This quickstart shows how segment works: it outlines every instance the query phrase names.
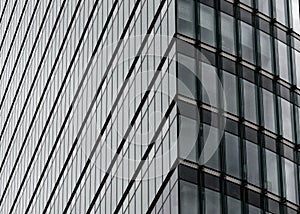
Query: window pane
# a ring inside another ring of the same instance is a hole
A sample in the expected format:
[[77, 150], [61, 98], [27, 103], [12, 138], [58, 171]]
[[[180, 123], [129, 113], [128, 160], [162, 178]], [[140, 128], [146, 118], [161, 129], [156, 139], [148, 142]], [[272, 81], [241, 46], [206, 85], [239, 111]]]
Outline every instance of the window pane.
[[299, 34], [300, 34], [300, 4], [299, 0], [291, 0], [292, 8], [291, 6], [292, 10], [292, 16], [293, 30]]
[[227, 132], [225, 132], [225, 142], [226, 162], [226, 173], [235, 177], [240, 178], [240, 165], [241, 161], [240, 157], [240, 153], [239, 138], [236, 136]]
[[203, 92], [202, 90], [203, 98], [203, 102], [213, 106], [218, 106], [217, 103], [218, 103], [217, 88], [216, 75], [217, 77], [216, 68], [213, 66], [205, 63], [201, 63], [201, 80], [202, 82], [211, 83], [209, 84], [205, 84], [205, 88], [203, 87], [202, 86]]
[[190, 213], [198, 213], [198, 205], [199, 201], [198, 196], [198, 190], [197, 185], [196, 185], [192, 183], [181, 180], [180, 181], [180, 213], [186, 213], [186, 212], [188, 209]]
[[258, 8], [261, 13], [262, 11], [262, 13], [267, 15], [270, 16], [270, 9], [268, 8], [270, 8], [269, 4], [270, 6], [269, 0], [258, 0]]
[[272, 54], [271, 41], [271, 37], [267, 34], [261, 31], [260, 32], [260, 56], [261, 64], [262, 68], [270, 72], [272, 72]]
[[[219, 148], [218, 129], [214, 127], [204, 124], [203, 125], [203, 133], [204, 145], [208, 144], [211, 145], [212, 148], [218, 147]], [[210, 159], [205, 163], [205, 166], [218, 170], [220, 169], [219, 153], [219, 149], [217, 149], [214, 154], [213, 153], [211, 157], [207, 157]], [[210, 136], [210, 138], [209, 139], [212, 141], [208, 141], [208, 138], [209, 134]]]
[[216, 214], [220, 213], [221, 208], [220, 207], [220, 194], [217, 192], [213, 191], [209, 189], [205, 189], [205, 214]]
[[257, 207], [250, 205], [248, 205], [249, 213], [250, 214], [260, 214], [261, 213], [261, 209]]
[[241, 23], [241, 45], [242, 57], [243, 59], [252, 63], [254, 63], [254, 55], [253, 51], [254, 45], [254, 40], [253, 27], [243, 22], [239, 22]]
[[235, 29], [235, 25], [233, 17], [228, 15], [224, 13], [221, 13], [221, 26], [222, 44], [222, 50], [230, 53], [236, 56], [235, 34], [236, 36]]
[[289, 82], [290, 80], [289, 70], [288, 55], [288, 49], [287, 45], [282, 42], [278, 40], [277, 39], [278, 49], [278, 66], [280, 78], [284, 79], [284, 80]]
[[180, 116], [179, 145], [179, 156], [184, 159], [190, 160], [195, 162], [197, 153], [196, 154], [197, 149], [196, 140], [196, 136], [198, 132], [197, 128], [197, 124], [195, 120], [182, 116]]
[[265, 128], [270, 130], [270, 131], [274, 132], [276, 131], [275, 128], [275, 107], [274, 97], [273, 93], [270, 92], [264, 89], [262, 90], [263, 94], [263, 104], [264, 120], [264, 124]]
[[203, 4], [199, 4], [199, 21], [200, 25], [201, 41], [210, 45], [215, 46], [215, 13], [214, 9], [210, 7]]
[[260, 186], [260, 180], [259, 155], [258, 146], [255, 144], [248, 141], [246, 141], [246, 147], [247, 165], [247, 178], [248, 182], [258, 186]]
[[300, 88], [300, 52], [299, 52], [295, 50], [294, 51], [295, 68], [296, 82], [297, 87]]
[[293, 141], [293, 135], [292, 114], [292, 106], [289, 102], [282, 98], [279, 100], [281, 100], [282, 122], [282, 131], [283, 137], [287, 138], [289, 140]]
[[286, 6], [287, 8], [287, 4], [286, 0], [275, 0], [276, 10], [276, 17], [277, 21], [285, 25], [287, 25], [287, 14], [286, 10], [287, 12]]
[[278, 173], [278, 155], [268, 150], [265, 150], [266, 160], [267, 178], [267, 187], [268, 191], [272, 192], [276, 194], [279, 194], [279, 190]]
[[197, 97], [196, 88], [196, 81], [194, 73], [195, 69], [195, 62], [194, 58], [182, 54], [178, 54], [178, 92], [181, 94], [191, 98], [195, 98]]
[[257, 99], [257, 95], [256, 86], [253, 84], [245, 80], [243, 80], [244, 99], [244, 113], [245, 119], [246, 119], [254, 123], [257, 123], [257, 104], [256, 106]]
[[240, 0], [240, 2], [241, 2], [251, 7], [252, 7], [252, 0]]
[[238, 95], [237, 94], [237, 81], [236, 76], [229, 73], [225, 71], [223, 71], [223, 88], [224, 90], [226, 103], [225, 110], [233, 114], [237, 115], [237, 110], [238, 112], [237, 105], [237, 99]]
[[195, 18], [194, 9], [195, 11], [194, 5], [194, 1], [188, 0], [178, 0], [178, 25], [178, 32], [193, 38], [195, 38]]
[[291, 161], [287, 159], [284, 159], [285, 173], [285, 180], [286, 196], [287, 200], [297, 203], [297, 194], [298, 194], [296, 182], [296, 171], [295, 164]]
[[241, 201], [234, 198], [230, 197], [227, 196], [227, 213], [232, 214], [239, 214], [243, 213], [241, 211]]

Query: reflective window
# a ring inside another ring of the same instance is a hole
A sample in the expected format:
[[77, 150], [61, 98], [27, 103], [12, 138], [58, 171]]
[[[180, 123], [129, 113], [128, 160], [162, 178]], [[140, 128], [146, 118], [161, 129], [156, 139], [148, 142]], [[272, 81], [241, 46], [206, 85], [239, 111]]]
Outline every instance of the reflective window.
[[266, 165], [266, 169], [267, 173], [266, 172], [267, 178], [267, 187], [268, 191], [273, 192], [271, 193], [279, 194], [279, 190], [278, 171], [279, 167], [278, 166], [278, 155], [268, 150], [265, 150]]
[[276, 8], [276, 17], [277, 21], [285, 25], [287, 25], [287, 4], [286, 0], [275, 0], [275, 3], [274, 1]]
[[281, 103], [281, 108], [282, 116], [281, 114], [282, 120], [282, 133], [283, 137], [288, 139], [289, 140], [293, 141], [293, 121], [292, 117], [293, 117], [292, 111], [292, 106], [289, 102], [282, 98], [280, 99]]
[[241, 211], [241, 201], [231, 197], [227, 196], [227, 213], [232, 214], [239, 214], [243, 213]]
[[288, 46], [282, 42], [278, 40], [277, 41], [278, 54], [278, 58], [277, 62], [279, 71], [280, 78], [281, 78], [289, 82], [290, 81], [289, 66], [288, 59], [289, 61], [288, 52]]
[[218, 170], [220, 169], [219, 152], [219, 144], [220, 142], [218, 138], [218, 129], [214, 127], [204, 124], [203, 125], [203, 135], [204, 143], [203, 141], [204, 146], [209, 145], [209, 148], [211, 148], [211, 149], [207, 149], [207, 151], [212, 151], [210, 150], [216, 148], [217, 148], [215, 152], [211, 154], [211, 156], [209, 157], [210, 154], [206, 153], [205, 159], [206, 158], [209, 160], [205, 163], [205, 166]]
[[177, 22], [178, 28], [178, 32], [193, 38], [195, 38], [195, 14], [194, 1], [188, 0], [178, 0], [178, 7], [177, 5], [178, 11], [178, 24]]
[[258, 10], [262, 13], [267, 15], [270, 16], [270, 4], [269, 0], [258, 0]]
[[249, 214], [261, 214], [262, 213], [260, 208], [250, 205], [248, 205]]
[[221, 26], [222, 44], [222, 49], [225, 51], [234, 55], [236, 55], [235, 34], [236, 35], [235, 27], [235, 23], [233, 17], [228, 15], [224, 13], [221, 13]]
[[186, 213], [187, 209], [190, 213], [198, 213], [198, 206], [199, 202], [198, 195], [198, 190], [197, 185], [192, 183], [181, 180], [180, 181], [180, 213]]
[[272, 45], [271, 38], [268, 34], [267, 34], [261, 31], [259, 32], [260, 38], [260, 53], [261, 67], [266, 70], [270, 72], [272, 72], [272, 50], [271, 43]]
[[195, 120], [182, 116], [180, 116], [180, 121], [179, 140], [179, 156], [184, 159], [190, 160], [196, 162], [197, 149], [196, 140], [197, 140], [196, 135], [198, 132], [197, 124]]
[[198, 18], [199, 18], [198, 22], [200, 23], [200, 27], [201, 41], [202, 42], [215, 46], [215, 25], [216, 27], [215, 20], [215, 10], [212, 8], [203, 4], [199, 4], [199, 14]]
[[260, 158], [259, 157], [259, 153], [258, 146], [255, 144], [248, 141], [246, 141], [246, 153], [247, 159], [246, 157], [247, 163], [247, 178], [248, 182], [258, 186], [260, 186], [260, 171], [259, 162]]
[[298, 198], [297, 197], [298, 193], [297, 188], [298, 188], [296, 182], [296, 165], [291, 161], [287, 159], [282, 160], [284, 161], [285, 173], [284, 172], [285, 177], [285, 181], [286, 195], [287, 200], [297, 203]]
[[295, 67], [296, 83], [297, 87], [300, 88], [300, 52], [299, 52], [295, 50], [294, 51], [294, 58], [295, 64], [294, 62]]
[[241, 161], [240, 154], [240, 147], [239, 140], [238, 136], [225, 132], [225, 146], [226, 166], [226, 173], [235, 177], [240, 178], [240, 165]]
[[205, 214], [216, 214], [220, 213], [221, 209], [220, 204], [220, 193], [213, 191], [209, 189], [205, 189]]
[[240, 0], [240, 2], [241, 2], [251, 7], [252, 7], [252, 0]]
[[243, 22], [240, 22], [240, 24], [241, 30], [240, 28], [241, 36], [241, 47], [242, 57], [243, 59], [252, 63], [254, 63], [254, 41], [254, 31], [252, 26], [247, 24]]
[[264, 122], [264, 127], [269, 130], [273, 132], [275, 132], [276, 125], [275, 117], [276, 119], [275, 110], [275, 99], [274, 94], [270, 92], [267, 90], [263, 89], [262, 91], [263, 97], [263, 104]]
[[292, 21], [291, 21], [293, 24], [293, 30], [299, 34], [300, 34], [300, 11], [299, 7], [300, 9], [300, 4], [299, 0], [291, 0], [292, 17]]
[[243, 80], [243, 87], [244, 97], [243, 95], [244, 101], [244, 118], [254, 123], [257, 123], [257, 96], [256, 85], [253, 84], [245, 80]]
[[201, 81], [207, 83], [211, 83], [209, 84], [205, 84], [205, 87], [202, 87], [203, 102], [213, 106], [218, 106], [217, 103], [218, 105], [217, 87], [217, 77], [216, 68], [213, 66], [206, 63], [201, 63]]
[[223, 86], [225, 97], [226, 104], [225, 106], [225, 110], [233, 114], [237, 115], [238, 111], [238, 105], [237, 107], [238, 99], [237, 101], [238, 96], [237, 91], [237, 80], [236, 76], [225, 71], [223, 71]]
[[195, 62], [194, 58], [182, 54], [178, 54], [178, 79], [177, 83], [178, 87], [178, 92], [181, 94], [191, 98], [195, 98], [197, 97], [196, 88], [196, 81], [194, 73], [195, 69]]

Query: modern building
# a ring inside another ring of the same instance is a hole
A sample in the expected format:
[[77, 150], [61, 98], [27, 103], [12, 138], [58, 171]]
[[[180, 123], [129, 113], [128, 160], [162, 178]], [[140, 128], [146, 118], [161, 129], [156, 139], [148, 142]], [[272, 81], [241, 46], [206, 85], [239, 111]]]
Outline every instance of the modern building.
[[189, 213], [221, 214], [255, 213], [296, 214], [300, 212], [300, 0], [68, 0], [2, 0], [0, 6], [0, 213]]

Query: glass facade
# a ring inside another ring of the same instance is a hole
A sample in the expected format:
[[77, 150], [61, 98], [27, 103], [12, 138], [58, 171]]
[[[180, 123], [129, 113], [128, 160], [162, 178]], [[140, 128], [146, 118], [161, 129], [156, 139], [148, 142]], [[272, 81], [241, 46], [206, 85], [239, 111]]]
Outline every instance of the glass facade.
[[0, 213], [212, 213], [275, 213], [295, 214], [300, 213], [300, 0], [95, 0], [87, 1], [75, 0], [13, 1], [3, 0], [0, 5]]

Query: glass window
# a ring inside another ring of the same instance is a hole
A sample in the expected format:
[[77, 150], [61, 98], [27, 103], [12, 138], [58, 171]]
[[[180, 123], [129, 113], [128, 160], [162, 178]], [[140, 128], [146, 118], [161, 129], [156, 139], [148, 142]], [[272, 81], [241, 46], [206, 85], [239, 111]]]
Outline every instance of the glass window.
[[285, 25], [287, 25], [287, 4], [286, 0], [275, 0], [276, 12], [276, 17], [277, 21]]
[[180, 181], [180, 213], [187, 213], [187, 209], [189, 212], [190, 213], [198, 213], [198, 206], [199, 202], [198, 195], [198, 190], [197, 185], [192, 183], [181, 180]]
[[251, 141], [246, 141], [246, 147], [247, 165], [247, 178], [248, 182], [258, 186], [260, 186], [260, 171], [259, 162], [260, 158], [259, 157], [259, 152], [258, 147], [256, 144], [249, 142]]
[[[204, 124], [203, 125], [203, 130], [204, 146], [207, 144], [211, 145], [208, 147], [212, 149], [215, 148], [217, 148], [215, 152], [212, 154], [204, 153], [208, 159], [209, 160], [205, 163], [205, 166], [218, 170], [220, 169], [219, 152], [219, 144], [220, 142], [218, 136], [218, 129], [214, 127]], [[209, 149], [207, 149], [207, 151], [212, 151]], [[207, 156], [210, 155], [211, 155], [211, 157]]]
[[252, 0], [240, 0], [240, 2], [241, 2], [251, 7], [252, 7]]
[[241, 45], [242, 57], [243, 59], [252, 63], [254, 63], [254, 53], [253, 49], [255, 45], [254, 40], [254, 32], [253, 27], [243, 22], [240, 22], [241, 30]]
[[237, 97], [238, 99], [237, 88], [237, 80], [236, 76], [225, 71], [223, 71], [223, 88], [224, 90], [226, 103], [225, 110], [233, 114], [237, 115], [238, 113], [238, 107], [237, 102], [238, 104]]
[[278, 67], [279, 71], [278, 72], [281, 78], [288, 82], [290, 81], [289, 69], [289, 65], [288, 60], [289, 59], [288, 54], [288, 46], [282, 42], [278, 40], [277, 39], [278, 57], [278, 61], [277, 59]]
[[286, 196], [287, 200], [291, 201], [292, 202], [297, 203], [297, 196], [298, 194], [296, 180], [296, 165], [291, 161], [287, 159], [284, 159], [284, 163], [285, 171], [284, 176], [285, 174], [285, 180]]
[[240, 154], [240, 149], [239, 140], [238, 136], [225, 132], [225, 143], [226, 163], [226, 173], [235, 177], [240, 178], [240, 165], [241, 161]]
[[227, 213], [232, 214], [239, 214], [243, 213], [241, 211], [241, 201], [231, 197], [227, 196]]
[[205, 214], [216, 214], [220, 213], [221, 210], [220, 205], [220, 193], [218, 192], [216, 192], [206, 188], [205, 191]]
[[292, 110], [292, 105], [286, 100], [282, 98], [281, 99], [281, 108], [282, 116], [281, 114], [282, 120], [282, 133], [283, 137], [289, 140], [293, 141], [293, 134], [292, 115], [293, 117]]
[[200, 27], [201, 41], [210, 45], [215, 46], [215, 25], [216, 27], [215, 20], [215, 10], [212, 8], [203, 4], [199, 4], [199, 14], [198, 18], [199, 18]]
[[202, 86], [203, 102], [208, 104], [212, 106], [218, 106], [217, 103], [218, 105], [217, 87], [217, 81], [216, 76], [217, 78], [216, 68], [213, 66], [206, 63], [201, 62], [201, 80], [202, 82], [211, 83], [209, 84], [205, 84], [205, 88], [203, 87]]
[[182, 54], [178, 54], [178, 92], [181, 94], [191, 98], [195, 98], [197, 97], [196, 88], [196, 81], [194, 72], [195, 70], [195, 62], [194, 58]]
[[244, 97], [243, 95], [244, 101], [244, 115], [245, 119], [250, 121], [254, 123], [257, 123], [257, 96], [256, 85], [255, 85], [248, 81], [244, 80], [243, 81], [243, 87]]
[[300, 4], [299, 0], [291, 0], [292, 8], [291, 6], [292, 10], [292, 19], [291, 23], [293, 23], [293, 30], [299, 34], [300, 34]]
[[268, 150], [265, 150], [266, 163], [267, 179], [267, 187], [268, 191], [273, 192], [271, 193], [279, 194], [279, 190], [278, 171], [278, 155]]
[[260, 34], [260, 53], [261, 67], [266, 70], [270, 72], [272, 72], [272, 50], [271, 46], [272, 42], [271, 41], [271, 37], [267, 34], [261, 31], [260, 30], [259, 36]]
[[178, 11], [178, 22], [177, 24], [178, 28], [178, 32], [190, 37], [195, 38], [195, 12], [194, 1], [190, 0], [178, 0], [178, 7], [177, 5]]
[[258, 0], [258, 10], [262, 13], [266, 15], [270, 16], [270, 4], [269, 0]]
[[300, 88], [300, 52], [299, 52], [295, 50], [294, 51], [295, 68], [296, 82], [297, 87]]
[[197, 128], [197, 124], [195, 120], [182, 116], [180, 116], [180, 121], [179, 140], [179, 156], [184, 159], [190, 160], [196, 162], [197, 148], [197, 142], [196, 144], [198, 130]]
[[249, 214], [261, 214], [262, 213], [260, 208], [256, 207], [252, 205], [248, 204], [248, 206]]
[[235, 23], [233, 17], [228, 15], [224, 13], [221, 13], [221, 26], [222, 44], [222, 50], [231, 54], [236, 55], [235, 34], [236, 36], [235, 29]]
[[269, 130], [273, 132], [277, 131], [276, 130], [275, 113], [275, 99], [274, 94], [270, 92], [267, 90], [263, 89], [262, 91], [263, 97], [263, 104], [264, 122], [264, 127]]

